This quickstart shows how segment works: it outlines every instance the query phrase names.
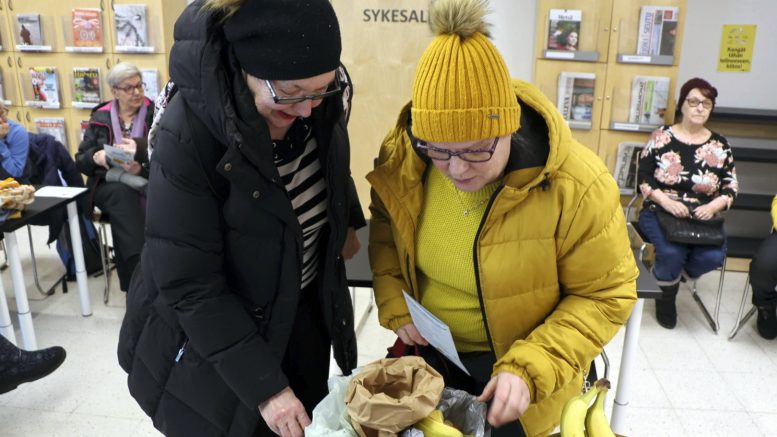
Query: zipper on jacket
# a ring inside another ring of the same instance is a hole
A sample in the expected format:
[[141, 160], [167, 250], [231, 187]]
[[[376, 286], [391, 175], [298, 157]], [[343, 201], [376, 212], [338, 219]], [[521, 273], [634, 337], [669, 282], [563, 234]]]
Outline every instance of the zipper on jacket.
[[[413, 279], [414, 275], [411, 273], [410, 266], [410, 259], [409, 254], [406, 253], [406, 269], [410, 280], [408, 285], [410, 289], [409, 291], [411, 296], [416, 297], [413, 286]], [[420, 300], [421, 296], [416, 296], [418, 297], [420, 303]]]
[[477, 291], [482, 317], [487, 339], [492, 353], [496, 355], [495, 349], [493, 344], [493, 340], [491, 336], [488, 321], [485, 310], [482, 290], [478, 265], [478, 261], [477, 250], [479, 237], [486, 221], [489, 211], [499, 193], [504, 188], [503, 184], [496, 189], [488, 203], [475, 236], [473, 247], [473, 265]]
[[187, 338], [179, 350], [175, 358], [175, 363], [179, 362], [183, 355], [185, 351], [185, 349], [188, 344], [188, 338]]

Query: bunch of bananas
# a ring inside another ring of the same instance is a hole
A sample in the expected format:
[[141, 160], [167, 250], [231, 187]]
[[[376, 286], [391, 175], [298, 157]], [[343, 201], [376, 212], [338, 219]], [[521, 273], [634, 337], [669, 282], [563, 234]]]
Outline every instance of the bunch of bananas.
[[569, 400], [565, 405], [562, 411], [560, 426], [560, 437], [615, 437], [604, 411], [604, 405], [607, 392], [610, 387], [610, 383], [607, 379], [601, 378], [588, 391]]
[[35, 188], [30, 185], [22, 185], [13, 178], [8, 178], [0, 181], [0, 207], [4, 210], [13, 210], [14, 212], [6, 218], [13, 219], [21, 216], [19, 211], [23, 210], [26, 206], [34, 201], [34, 196]]

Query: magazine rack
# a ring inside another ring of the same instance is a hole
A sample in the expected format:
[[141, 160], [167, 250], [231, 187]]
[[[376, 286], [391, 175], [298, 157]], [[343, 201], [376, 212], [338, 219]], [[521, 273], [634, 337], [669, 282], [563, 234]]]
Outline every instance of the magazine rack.
[[[538, 4], [534, 75], [536, 84], [554, 102], [558, 103], [558, 92], [563, 75], [575, 72], [594, 72], [596, 76], [590, 128], [570, 123], [575, 138], [596, 152], [613, 171], [619, 144], [623, 142], [646, 143], [649, 133], [662, 124], [673, 122], [680, 44], [675, 42], [671, 55], [666, 53], [673, 40], [665, 39], [667, 45], [661, 46], [662, 33], [658, 33], [658, 50], [642, 56], [643, 50], [637, 50], [642, 12], [663, 9], [677, 12], [667, 16], [672, 25], [665, 27], [675, 41], [681, 41], [687, 9], [687, 0], [540, 0]], [[663, 117], [656, 119], [634, 119], [631, 108], [633, 80], [638, 76], [652, 76], [669, 78], [669, 85]], [[550, 10], [563, 9], [581, 12], [579, 51], [548, 56], [551, 25]], [[586, 51], [596, 52], [597, 58], [587, 58]]]

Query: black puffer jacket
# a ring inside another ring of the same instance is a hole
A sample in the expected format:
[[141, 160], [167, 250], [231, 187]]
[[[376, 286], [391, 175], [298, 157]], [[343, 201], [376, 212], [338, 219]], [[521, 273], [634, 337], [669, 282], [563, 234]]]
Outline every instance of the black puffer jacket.
[[[290, 335], [300, 290], [302, 254], [302, 232], [273, 161], [269, 135], [214, 17], [197, 11], [197, 2], [187, 8], [175, 25], [175, 41], [171, 54], [171, 77], [179, 90], [169, 103], [157, 130], [148, 191], [146, 242], [140, 268], [133, 277], [119, 343], [119, 362], [129, 374], [129, 390], [162, 433], [174, 436], [250, 436], [259, 421], [258, 404], [289, 385], [280, 365]], [[313, 111], [312, 118], [328, 193], [328, 222], [322, 240], [319, 298], [339, 366], [346, 373], [356, 365], [356, 346], [352, 310], [341, 253], [348, 225], [358, 227], [365, 223], [349, 171], [349, 147], [342, 100], [328, 99]]]

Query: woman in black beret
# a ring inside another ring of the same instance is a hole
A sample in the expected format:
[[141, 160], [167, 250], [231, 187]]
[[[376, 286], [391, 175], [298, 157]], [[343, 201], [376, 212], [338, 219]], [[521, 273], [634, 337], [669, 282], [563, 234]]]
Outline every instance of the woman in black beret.
[[188, 6], [176, 23], [170, 61], [171, 82], [157, 101], [159, 113], [151, 132], [151, 165], [145, 247], [128, 294], [127, 311], [120, 336], [119, 361], [129, 375], [129, 390], [160, 431], [168, 435], [227, 436], [302, 436], [314, 406], [327, 394], [330, 347], [341, 370], [347, 375], [356, 364], [356, 342], [343, 262], [359, 249], [354, 230], [366, 224], [349, 171], [349, 145], [346, 127], [351, 84], [340, 62], [341, 43], [337, 18], [328, 0], [289, 1], [199, 0]]

